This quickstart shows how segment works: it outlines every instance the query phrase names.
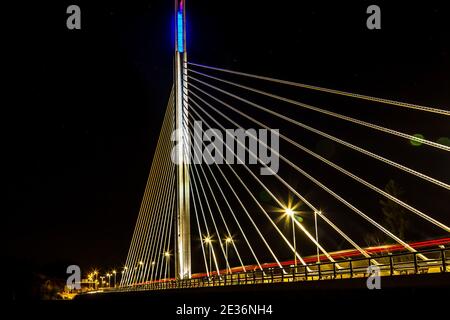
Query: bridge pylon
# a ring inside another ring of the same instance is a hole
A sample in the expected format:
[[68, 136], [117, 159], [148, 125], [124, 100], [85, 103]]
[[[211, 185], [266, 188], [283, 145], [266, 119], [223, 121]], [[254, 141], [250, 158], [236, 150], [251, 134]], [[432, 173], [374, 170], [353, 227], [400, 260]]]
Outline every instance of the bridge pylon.
[[177, 135], [176, 139], [179, 147], [177, 157], [177, 183], [176, 181], [177, 194], [176, 244], [175, 261], [176, 279], [187, 279], [191, 277], [191, 246], [190, 223], [190, 188], [189, 175], [188, 150], [190, 150], [188, 130], [187, 126], [188, 118], [187, 64], [186, 40], [185, 7], [185, 0], [175, 0], [175, 49], [174, 66], [175, 100], [175, 122]]

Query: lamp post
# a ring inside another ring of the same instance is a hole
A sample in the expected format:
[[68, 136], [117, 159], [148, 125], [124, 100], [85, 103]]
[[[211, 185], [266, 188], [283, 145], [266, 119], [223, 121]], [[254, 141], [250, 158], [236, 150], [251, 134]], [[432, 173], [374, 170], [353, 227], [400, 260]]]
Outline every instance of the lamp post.
[[151, 280], [153, 280], [154, 268], [154, 267], [156, 263], [157, 262], [153, 261], [151, 263]]
[[231, 269], [229, 264], [228, 255], [228, 245], [232, 243], [233, 240], [231, 236], [229, 236], [225, 238], [226, 258], [227, 271], [231, 274]]
[[97, 279], [98, 271], [94, 270], [94, 291], [96, 288]]
[[315, 226], [315, 233], [316, 247], [317, 259], [317, 263], [320, 263], [320, 256], [318, 244], [319, 243], [318, 238], [318, 230], [317, 215], [322, 213], [320, 212], [322, 211], [316, 211], [314, 212]]
[[204, 241], [206, 244], [208, 248], [209, 254], [209, 265], [208, 272], [209, 276], [210, 276], [212, 264], [212, 241], [210, 236], [206, 236], [208, 237], [205, 237]]
[[166, 259], [166, 267], [167, 273], [166, 275], [165, 273], [165, 278], [167, 278], [167, 274], [168, 274], [169, 279], [170, 277], [170, 252], [168, 251], [167, 250], [164, 254], [164, 255]]
[[[128, 268], [129, 267], [125, 265], [123, 268], [121, 278], [121, 283], [125, 283], [123, 282], [129, 278]], [[125, 274], [126, 272], [126, 276]], [[124, 277], [125, 275], [125, 279]]]
[[106, 273], [108, 274], [106, 275], [108, 279], [108, 287], [111, 287], [111, 274], [110, 273]]
[[289, 208], [285, 208], [285, 214], [291, 219], [292, 229], [292, 234], [294, 250], [294, 265], [296, 268], [297, 264], [296, 254], [297, 250], [296, 245], [295, 228], [295, 224], [294, 220], [295, 218], [295, 214], [294, 210], [288, 207]]
[[138, 262], [139, 267], [138, 265], [137, 269], [138, 269], [136, 273], [137, 277], [140, 278], [143, 272], [143, 269], [144, 263], [142, 260]]
[[114, 276], [114, 288], [116, 288], [116, 274], [117, 274], [116, 270], [113, 270], [112, 272]]

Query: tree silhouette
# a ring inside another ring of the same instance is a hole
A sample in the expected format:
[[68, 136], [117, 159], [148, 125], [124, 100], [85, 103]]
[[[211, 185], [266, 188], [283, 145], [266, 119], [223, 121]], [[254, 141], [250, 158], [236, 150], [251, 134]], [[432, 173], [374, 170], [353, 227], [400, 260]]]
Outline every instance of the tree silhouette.
[[[389, 230], [399, 237], [401, 239], [405, 239], [408, 226], [409, 222], [406, 218], [406, 209], [393, 201], [389, 199], [380, 200], [384, 217], [384, 224], [388, 230]], [[395, 181], [391, 179], [385, 187], [385, 191], [391, 195], [397, 198], [401, 199], [405, 193], [404, 189], [399, 186]]]
[[[382, 225], [402, 240], [406, 238], [409, 222], [406, 217], [406, 209], [390, 199], [383, 199], [379, 201], [383, 215], [383, 220]], [[365, 240], [368, 245], [381, 245], [387, 243], [391, 243], [395, 241], [380, 231], [376, 233], [370, 233], [366, 235]], [[388, 193], [393, 196], [400, 199], [404, 196], [405, 192], [403, 188], [391, 178], [383, 189]]]

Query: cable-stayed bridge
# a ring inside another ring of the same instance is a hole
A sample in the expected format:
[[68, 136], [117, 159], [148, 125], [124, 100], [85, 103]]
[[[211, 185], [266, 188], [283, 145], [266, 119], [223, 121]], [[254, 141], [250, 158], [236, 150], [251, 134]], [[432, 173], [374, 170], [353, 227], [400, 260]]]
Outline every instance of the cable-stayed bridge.
[[[414, 119], [419, 127], [449, 124], [450, 111], [443, 108], [418, 105], [233, 70], [191, 62], [186, 54], [185, 3], [181, 0], [176, 3], [174, 80], [136, 224], [120, 282], [120, 290], [181, 288], [367, 277], [374, 266], [381, 275], [449, 272], [449, 246], [448, 194], [450, 190], [447, 168], [429, 167], [429, 163], [448, 163], [450, 147], [444, 140], [434, 141], [407, 129], [392, 123], [391, 118]], [[408, 183], [408, 200], [404, 195], [403, 188], [392, 179], [388, 184], [383, 177], [402, 176]], [[323, 104], [310, 103], [310, 96], [323, 96]], [[336, 150], [342, 150], [349, 162], [335, 156]], [[380, 142], [386, 145], [386, 150], [379, 148]]]

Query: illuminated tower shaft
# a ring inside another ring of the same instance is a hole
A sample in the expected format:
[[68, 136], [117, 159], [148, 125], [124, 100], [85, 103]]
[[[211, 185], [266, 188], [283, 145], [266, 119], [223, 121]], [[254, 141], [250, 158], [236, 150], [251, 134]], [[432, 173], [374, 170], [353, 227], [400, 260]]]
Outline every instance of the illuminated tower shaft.
[[188, 120], [187, 68], [186, 42], [185, 39], [186, 34], [185, 23], [185, 0], [175, 0], [175, 12], [176, 16], [175, 23], [175, 104], [175, 118], [177, 133], [177, 141], [179, 148], [177, 163], [177, 198], [178, 204], [176, 236], [176, 251], [175, 255], [176, 275], [177, 279], [186, 279], [191, 277], [191, 248], [190, 225], [189, 170], [189, 166], [188, 162], [190, 150], [187, 124]]

